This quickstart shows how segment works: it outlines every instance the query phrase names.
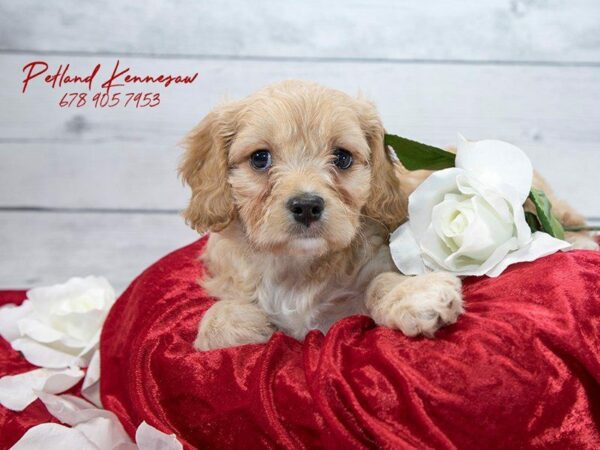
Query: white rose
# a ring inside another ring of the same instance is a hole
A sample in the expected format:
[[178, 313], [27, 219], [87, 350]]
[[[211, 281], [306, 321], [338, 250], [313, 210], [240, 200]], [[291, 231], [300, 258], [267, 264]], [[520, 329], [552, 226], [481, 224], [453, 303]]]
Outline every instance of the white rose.
[[538, 232], [532, 234], [525, 220], [523, 205], [531, 188], [533, 171], [529, 158], [518, 148], [502, 141], [490, 140], [470, 142], [461, 137], [456, 156], [455, 167], [435, 172], [422, 183], [409, 197], [409, 221], [398, 228], [391, 236], [390, 248], [395, 264], [404, 274], [415, 275], [431, 271], [447, 271], [462, 275], [480, 275], [497, 276], [511, 264], [534, 260], [570, 246], [567, 242], [552, 237], [546, 233]]
[[55, 369], [73, 366], [86, 367], [98, 345], [102, 325], [116, 298], [114, 290], [105, 278], [89, 276], [85, 278], [73, 278], [62, 284], [32, 289], [28, 291], [26, 300], [18, 307], [11, 306], [0, 308], [0, 335], [10, 342], [14, 349], [20, 351], [27, 360], [36, 366]]

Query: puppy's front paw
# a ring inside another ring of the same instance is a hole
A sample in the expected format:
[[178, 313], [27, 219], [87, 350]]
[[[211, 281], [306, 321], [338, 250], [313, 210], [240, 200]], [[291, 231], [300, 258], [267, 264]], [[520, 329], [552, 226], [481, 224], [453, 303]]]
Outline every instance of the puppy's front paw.
[[455, 323], [459, 315], [464, 312], [460, 280], [457, 276], [441, 272], [437, 272], [418, 276], [407, 278], [392, 289], [379, 300], [377, 307], [373, 309], [372, 314], [375, 321], [380, 324], [394, 329], [398, 329], [408, 336], [416, 336], [422, 334], [431, 338], [437, 330], [443, 326]]
[[262, 343], [267, 342], [275, 330], [274, 326], [270, 323], [263, 311], [253, 304], [224, 301], [218, 301], [206, 312], [200, 323], [197, 337], [194, 343], [196, 349], [205, 351], [215, 349], [224, 348], [248, 344]]

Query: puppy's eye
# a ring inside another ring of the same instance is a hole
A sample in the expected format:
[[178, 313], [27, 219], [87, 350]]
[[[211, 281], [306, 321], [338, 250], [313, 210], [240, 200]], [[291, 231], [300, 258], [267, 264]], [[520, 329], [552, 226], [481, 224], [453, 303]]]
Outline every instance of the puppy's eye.
[[257, 170], [262, 171], [267, 170], [272, 164], [272, 159], [270, 151], [266, 150], [257, 150], [251, 154], [250, 159], [250, 163], [253, 168]]
[[334, 164], [342, 170], [349, 169], [353, 162], [352, 156], [350, 152], [342, 148], [336, 148], [334, 151]]

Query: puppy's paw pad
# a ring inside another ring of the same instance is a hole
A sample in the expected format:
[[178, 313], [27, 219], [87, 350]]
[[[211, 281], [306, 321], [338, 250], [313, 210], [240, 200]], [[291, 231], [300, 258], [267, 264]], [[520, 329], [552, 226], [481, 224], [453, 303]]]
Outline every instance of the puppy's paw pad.
[[388, 294], [389, 309], [383, 323], [391, 328], [398, 329], [408, 336], [424, 335], [431, 338], [439, 328], [456, 322], [458, 318], [464, 311], [460, 279], [453, 275], [441, 272], [428, 274], [408, 279]]

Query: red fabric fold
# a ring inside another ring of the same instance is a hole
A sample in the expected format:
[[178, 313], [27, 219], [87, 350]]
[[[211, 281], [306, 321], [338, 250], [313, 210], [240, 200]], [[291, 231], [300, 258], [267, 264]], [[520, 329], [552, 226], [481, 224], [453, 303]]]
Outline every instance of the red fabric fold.
[[[369, 317], [357, 316], [337, 322], [326, 336], [314, 330], [302, 343], [277, 332], [268, 343], [200, 353], [191, 347], [201, 315], [215, 301], [205, 295], [196, 281], [204, 273], [198, 258], [206, 242], [204, 238], [161, 259], [138, 277], [116, 303], [106, 321], [101, 339], [102, 399], [105, 407], [116, 413], [132, 436], [142, 419], [164, 432], [175, 433], [186, 448], [473, 448], [563, 448], [600, 449], [600, 252], [580, 251], [556, 254], [534, 262], [515, 265], [498, 278], [469, 278], [463, 283], [467, 312], [455, 325], [439, 331], [435, 339], [410, 339], [398, 332], [376, 326]], [[31, 425], [54, 420], [38, 400], [18, 415], [0, 407], [0, 448], [9, 448]], [[22, 372], [33, 368], [0, 339], [0, 375]], [[0, 303], [21, 302], [25, 292], [0, 292]]]
[[204, 271], [197, 259], [205, 243], [204, 239], [167, 256], [144, 272], [119, 299], [108, 317], [101, 340], [103, 403], [120, 417], [131, 434], [142, 419], [165, 432], [175, 432], [186, 447], [213, 448], [519, 448], [600, 448], [600, 253], [582, 251], [563, 253], [511, 267], [499, 278], [469, 278], [463, 283], [468, 313], [455, 325], [439, 331], [435, 339], [413, 339], [374, 324], [368, 317], [356, 316], [337, 322], [326, 336], [314, 330], [303, 343], [277, 332], [266, 345], [251, 345], [202, 353], [191, 349], [200, 317], [214, 301], [206, 296], [196, 281]]

